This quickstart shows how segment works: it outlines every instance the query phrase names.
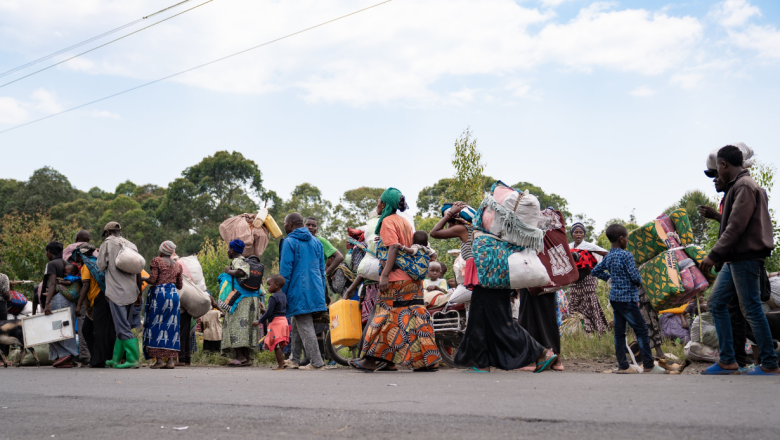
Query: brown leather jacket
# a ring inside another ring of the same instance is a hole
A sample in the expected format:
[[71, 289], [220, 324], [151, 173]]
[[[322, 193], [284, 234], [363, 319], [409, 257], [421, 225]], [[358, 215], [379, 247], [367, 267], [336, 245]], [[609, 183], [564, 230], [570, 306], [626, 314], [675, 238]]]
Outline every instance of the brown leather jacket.
[[747, 170], [743, 171], [730, 183], [723, 202], [722, 218], [720, 224], [719, 239], [708, 256], [716, 263], [722, 263], [734, 261], [759, 260], [770, 256], [774, 247], [773, 238], [773, 227], [768, 207], [768, 198], [765, 190], [758, 186]]

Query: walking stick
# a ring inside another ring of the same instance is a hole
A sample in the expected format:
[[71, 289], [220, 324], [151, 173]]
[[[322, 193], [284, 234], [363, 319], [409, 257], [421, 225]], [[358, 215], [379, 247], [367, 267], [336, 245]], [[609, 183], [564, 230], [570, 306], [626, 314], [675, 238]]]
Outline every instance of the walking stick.
[[699, 323], [700, 341], [703, 341], [702, 321], [700, 304], [699, 295], [697, 295], [696, 298], [698, 314], [699, 314]]

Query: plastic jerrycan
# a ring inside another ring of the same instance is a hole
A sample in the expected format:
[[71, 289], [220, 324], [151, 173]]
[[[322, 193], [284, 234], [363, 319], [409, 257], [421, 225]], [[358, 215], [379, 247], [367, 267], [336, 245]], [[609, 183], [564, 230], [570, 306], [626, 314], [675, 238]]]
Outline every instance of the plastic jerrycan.
[[362, 322], [360, 306], [358, 301], [345, 300], [343, 299], [334, 303], [329, 306], [330, 325], [330, 336], [332, 345], [340, 345], [349, 346], [354, 345], [360, 342], [362, 335]]

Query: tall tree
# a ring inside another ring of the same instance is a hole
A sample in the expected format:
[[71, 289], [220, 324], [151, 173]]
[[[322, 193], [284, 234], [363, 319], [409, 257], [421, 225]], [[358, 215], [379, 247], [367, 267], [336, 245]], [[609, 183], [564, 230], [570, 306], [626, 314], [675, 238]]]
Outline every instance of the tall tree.
[[354, 228], [363, 225], [367, 221], [370, 216], [370, 212], [375, 209], [378, 201], [385, 189], [383, 188], [360, 187], [358, 188], [346, 191], [340, 199], [340, 203], [333, 209], [333, 213], [334, 221], [338, 221], [340, 227], [350, 227]]
[[461, 200], [474, 207], [478, 206], [481, 202], [483, 198], [483, 190], [485, 178], [483, 174], [485, 165], [482, 160], [482, 155], [477, 146], [477, 140], [472, 138], [472, 134], [468, 127], [455, 142], [455, 151], [452, 158], [452, 164], [455, 171], [453, 178], [452, 190], [451, 197], [457, 200]]
[[59, 203], [68, 202], [76, 199], [81, 193], [73, 187], [68, 178], [56, 170], [47, 166], [34, 171], [32, 175], [13, 199], [13, 203], [11, 208], [23, 213], [30, 214], [43, 213], [47, 212], [55, 205]]
[[246, 158], [239, 152], [220, 151], [211, 156], [206, 157], [199, 163], [184, 170], [183, 177], [193, 183], [200, 194], [208, 194], [210, 198], [209, 204], [217, 216], [227, 217], [244, 212], [249, 212], [257, 209], [257, 204], [251, 199], [252, 195], [262, 200], [265, 191], [263, 186], [262, 173], [255, 162]]

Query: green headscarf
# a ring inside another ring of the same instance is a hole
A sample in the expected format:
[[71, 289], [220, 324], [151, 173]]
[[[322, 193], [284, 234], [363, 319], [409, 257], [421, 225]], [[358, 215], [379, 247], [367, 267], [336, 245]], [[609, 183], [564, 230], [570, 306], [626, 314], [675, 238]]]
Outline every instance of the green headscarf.
[[389, 188], [384, 191], [380, 198], [380, 200], [386, 204], [385, 208], [383, 210], [375, 230], [375, 234], [379, 235], [384, 218], [392, 214], [399, 208], [399, 204], [402, 193], [398, 189], [394, 188]]

